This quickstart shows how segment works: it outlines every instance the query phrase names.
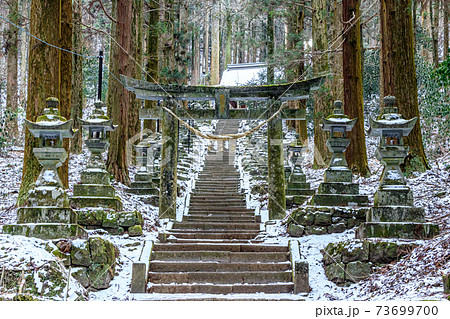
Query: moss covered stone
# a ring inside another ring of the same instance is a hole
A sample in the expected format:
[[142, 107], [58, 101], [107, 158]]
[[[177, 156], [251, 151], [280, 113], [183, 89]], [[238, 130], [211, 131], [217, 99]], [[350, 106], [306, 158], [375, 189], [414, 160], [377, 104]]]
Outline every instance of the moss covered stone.
[[136, 225], [128, 228], [128, 232], [129, 236], [133, 237], [136, 236], [141, 236], [143, 234], [142, 227], [141, 225]]
[[346, 265], [346, 280], [352, 282], [356, 283], [357, 282], [368, 277], [373, 271], [372, 269], [372, 265], [369, 263], [362, 262], [358, 261], [353, 261], [355, 262], [351, 262]]
[[78, 223], [83, 226], [102, 226], [106, 213], [104, 210], [98, 209], [94, 209], [92, 210], [86, 210], [78, 211]]

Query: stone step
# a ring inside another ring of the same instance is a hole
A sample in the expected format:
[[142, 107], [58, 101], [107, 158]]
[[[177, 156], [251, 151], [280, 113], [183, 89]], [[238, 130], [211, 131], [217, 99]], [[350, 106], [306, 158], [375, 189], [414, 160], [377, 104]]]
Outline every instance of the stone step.
[[268, 284], [235, 284], [231, 285], [203, 284], [186, 284], [182, 285], [164, 284], [151, 285], [148, 289], [148, 293], [180, 293], [184, 294], [193, 293], [225, 294], [238, 293], [291, 293], [293, 290], [293, 283], [272, 283]]
[[165, 261], [213, 261], [226, 263], [233, 262], [251, 262], [255, 263], [260, 262], [285, 262], [289, 260], [289, 253], [285, 252], [241, 252], [219, 251], [154, 251], [152, 254], [152, 260]]
[[274, 245], [236, 244], [210, 244], [200, 243], [196, 244], [174, 243], [156, 243], [153, 247], [153, 251], [222, 251], [245, 252], [287, 252], [289, 251], [287, 246], [278, 245]]
[[249, 222], [256, 222], [255, 216], [252, 217], [248, 216], [232, 216], [234, 215], [222, 216], [218, 215], [214, 216], [197, 216], [193, 215], [193, 216], [188, 215], [186, 219], [187, 221], [194, 222], [224, 222], [228, 221]]
[[173, 229], [192, 229], [207, 230], [222, 229], [226, 230], [230, 229], [247, 230], [259, 230], [261, 226], [257, 223], [236, 222], [234, 221], [232, 222], [192, 222], [184, 222], [174, 223], [172, 230]]
[[202, 206], [203, 207], [196, 207], [194, 206], [189, 208], [189, 211], [192, 212], [210, 213], [215, 212], [230, 213], [249, 212], [254, 213], [254, 209], [247, 209], [246, 207], [238, 206], [234, 206], [222, 207], [212, 206], [208, 208], [208, 209]]
[[186, 232], [176, 232], [172, 231], [168, 234], [174, 236], [178, 239], [197, 239], [207, 240], [211, 239], [216, 240], [253, 240], [260, 232], [248, 232], [239, 231], [234, 233], [217, 231], [203, 232], [188, 231]]
[[164, 284], [175, 283], [179, 284], [192, 283], [205, 284], [209, 283], [218, 284], [233, 284], [237, 283], [254, 284], [266, 284], [275, 282], [279, 283], [292, 281], [292, 271], [277, 272], [257, 271], [219, 272], [202, 272], [196, 271], [194, 272], [149, 272], [149, 280], [154, 284]]
[[234, 243], [232, 244], [239, 243], [250, 243], [254, 244], [258, 243], [262, 243], [265, 241], [261, 239], [208, 239], [193, 239], [177, 238], [172, 242], [181, 243], [223, 243], [227, 244]]
[[153, 272], [192, 272], [196, 271], [203, 272], [218, 272], [251, 271], [286, 271], [291, 269], [291, 262], [279, 262], [275, 263], [271, 262], [263, 263], [231, 263], [209, 262], [201, 261], [203, 262], [174, 262], [152, 261], [151, 260], [149, 269]]
[[[193, 206], [200, 207], [213, 205], [213, 206], [217, 205], [218, 201], [217, 199], [215, 200], [197, 200], [199, 199], [192, 200], [191, 198], [190, 205]], [[246, 202], [244, 200], [240, 199], [226, 199], [224, 200], [219, 202], [223, 205], [231, 205], [234, 207], [244, 207], [246, 206]]]
[[255, 216], [254, 211], [253, 209], [249, 209], [240, 211], [224, 211], [220, 210], [216, 211], [208, 211], [203, 209], [203, 210], [198, 209], [197, 211], [193, 210], [189, 210], [189, 215], [192, 216], [240, 216], [253, 217]]
[[238, 194], [219, 194], [208, 196], [209, 195], [196, 194], [192, 194], [191, 197], [191, 202], [195, 200], [204, 201], [214, 201], [217, 203], [218, 201], [221, 202], [225, 200], [240, 200], [244, 202], [245, 204], [245, 200], [243, 196]]

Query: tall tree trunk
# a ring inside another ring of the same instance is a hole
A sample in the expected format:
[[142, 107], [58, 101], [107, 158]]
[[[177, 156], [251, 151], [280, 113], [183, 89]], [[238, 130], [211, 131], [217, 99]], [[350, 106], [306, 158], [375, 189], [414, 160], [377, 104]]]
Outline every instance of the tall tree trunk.
[[430, 11], [432, 36], [432, 44], [433, 48], [432, 57], [434, 68], [437, 68], [439, 65], [439, 12], [439, 8], [440, 0], [430, 0]]
[[[71, 100], [72, 55], [68, 53], [47, 45], [35, 39], [30, 37], [28, 68], [28, 85], [26, 118], [34, 122], [41, 115], [46, 105], [45, 100], [52, 95], [60, 100], [60, 112], [63, 117], [70, 118]], [[30, 20], [30, 33], [52, 44], [71, 51], [72, 41], [72, 3], [68, 0], [33, 0], [31, 5]], [[18, 198], [18, 205], [26, 204], [27, 195], [31, 186], [35, 181], [40, 171], [40, 165], [33, 154], [33, 148], [38, 146], [37, 140], [26, 130], [25, 135], [24, 160], [22, 180]], [[68, 187], [68, 159], [59, 170], [64, 187]], [[64, 148], [69, 152], [69, 143], [66, 139], [63, 144]]]
[[[116, 181], [129, 185], [130, 182], [128, 173], [126, 153], [127, 142], [129, 138], [130, 127], [129, 116], [131, 104], [130, 92], [110, 77], [109, 96], [114, 96], [114, 101], [113, 105], [109, 100], [110, 116], [114, 123], [118, 125], [118, 129], [110, 134], [110, 146], [108, 151], [107, 166], [108, 170], [114, 177]], [[117, 42], [120, 46], [115, 53], [115, 57], [111, 56], [111, 62], [113, 65], [110, 72], [116, 72], [114, 76], [119, 77], [119, 74], [130, 76], [134, 76], [134, 63], [130, 60], [128, 54], [132, 53], [132, 15], [133, 9], [132, 2], [124, 0], [117, 0], [116, 5], [116, 18], [115, 37]], [[113, 42], [111, 46], [117, 46]]]
[[[314, 99], [314, 168], [322, 168], [327, 166], [331, 158], [331, 154], [326, 146], [327, 134], [320, 127], [320, 123], [322, 119], [330, 114], [333, 110], [332, 103], [333, 98], [328, 94], [330, 84], [328, 79], [317, 93]], [[327, 36], [327, 21], [326, 0], [313, 0], [311, 3], [313, 9], [312, 24], [313, 54], [313, 69], [315, 75], [328, 71], [329, 67], [327, 54], [324, 52], [328, 49]]]
[[231, 10], [227, 8], [226, 17], [226, 36], [225, 63], [225, 69], [231, 62], [231, 51], [232, 31], [232, 21]]
[[177, 2], [178, 12], [178, 16], [177, 20], [178, 26], [177, 35], [177, 39], [175, 42], [176, 66], [178, 73], [177, 84], [187, 84], [188, 78], [188, 71], [190, 63], [189, 37], [190, 33], [188, 29], [188, 9], [187, 5], [185, 1], [180, 0]]
[[362, 71], [362, 66], [361, 61], [362, 57], [361, 46], [361, 32], [359, 19], [360, 15], [360, 0], [344, 0], [342, 3], [342, 18], [344, 22], [343, 62], [344, 102], [344, 113], [351, 118], [356, 118], [358, 119], [352, 131], [348, 134], [350, 139], [350, 143], [345, 153], [345, 155], [349, 168], [363, 176], [368, 176], [370, 173], [368, 165], [365, 138], [364, 123], [363, 100]]
[[[298, 81], [300, 80], [304, 72], [304, 64], [303, 35], [302, 37], [304, 22], [304, 10], [297, 6], [293, 6], [289, 8], [290, 12], [288, 16], [287, 31], [287, 50], [291, 52], [295, 52], [295, 56], [290, 58], [295, 62], [290, 63], [288, 67], [289, 72], [287, 78], [289, 82]], [[296, 130], [299, 135], [299, 139], [303, 145], [307, 145], [308, 140], [307, 131], [307, 124], [306, 120], [294, 120], [293, 124]], [[306, 100], [298, 100], [294, 101], [289, 101], [289, 107], [297, 109], [306, 109]]]
[[[155, 83], [159, 81], [159, 45], [160, 11], [160, 4], [153, 0], [149, 2], [149, 28], [147, 36], [147, 76], [146, 80], [149, 82]], [[152, 131], [156, 131], [156, 120], [144, 120], [144, 129], [148, 129]], [[145, 101], [145, 108], [156, 108], [156, 101]]]
[[191, 81], [191, 85], [199, 85], [200, 71], [200, 34], [197, 26], [194, 30], [193, 33], [193, 55], [192, 68]]
[[[4, 49], [7, 56], [7, 79], [6, 83], [7, 87], [6, 108], [11, 114], [12, 120], [7, 124], [9, 138], [15, 142], [18, 136], [18, 124], [16, 115], [18, 110], [17, 106], [18, 100], [18, 84], [17, 80], [18, 76], [18, 31], [16, 27], [10, 24], [9, 25], [5, 35], [5, 42]], [[17, 25], [19, 22], [18, 1], [10, 1], [9, 6], [8, 19]]]
[[206, 0], [205, 3], [207, 7], [207, 11], [205, 17], [205, 30], [204, 35], [203, 48], [204, 64], [202, 70], [202, 71], [204, 75], [208, 74], [209, 68], [209, 48], [210, 42], [209, 44], [210, 22], [210, 14], [211, 12], [209, 8], [210, 2], [209, 0]]
[[[133, 78], [142, 79], [143, 75], [142, 65], [143, 51], [142, 12], [143, 4], [143, 0], [134, 0], [132, 3], [132, 22], [131, 29], [130, 49], [129, 53], [132, 55], [133, 59], [129, 58], [129, 63], [131, 63], [130, 69], [130, 73]], [[129, 129], [128, 135], [130, 138], [141, 132], [139, 116], [139, 110], [143, 104], [142, 100], [137, 99], [135, 94], [128, 94], [130, 101], [130, 110], [128, 115]], [[133, 148], [129, 145], [128, 148], [133, 152]]]
[[[84, 105], [83, 84], [83, 57], [74, 54], [72, 57], [73, 68], [72, 79], [72, 104], [71, 117], [74, 121], [74, 128], [79, 130], [71, 141], [71, 152], [77, 154], [81, 153], [82, 147], [82, 133], [80, 124], [78, 119], [82, 118]], [[82, 8], [79, 2], [75, 1], [73, 4], [73, 34], [72, 43], [75, 52], [82, 54], [83, 48], [83, 37], [81, 25], [82, 19]]]
[[[394, 95], [397, 99], [397, 105], [400, 113], [406, 118], [420, 117], [418, 102], [418, 98], [416, 74], [414, 58], [414, 52], [412, 22], [411, 11], [403, 9], [410, 7], [411, 0], [401, 0], [397, 1], [381, 0], [380, 11], [380, 21], [381, 43], [383, 89], [380, 93], [382, 98], [388, 95]], [[410, 146], [409, 153], [404, 162], [403, 168], [409, 170], [417, 170], [422, 171], [429, 168], [424, 151], [419, 118], [415, 126], [407, 138], [405, 138], [405, 144]]]
[[449, 50], [449, 26], [450, 6], [450, 1], [448, 0], [442, 0], [443, 12], [444, 19], [443, 20], [443, 39], [444, 55], [444, 59], [448, 58]]
[[274, 45], [274, 15], [273, 8], [269, 6], [267, 14], [267, 30], [266, 28], [267, 36], [267, 84], [273, 84], [275, 79], [274, 78], [274, 63], [273, 59], [275, 43]]
[[212, 0], [212, 4], [211, 21], [212, 19], [211, 28], [211, 85], [218, 85], [220, 82], [220, 20], [219, 16], [220, 8], [220, 0]]
[[[26, 106], [27, 96], [27, 90], [28, 68], [28, 47], [29, 37], [26, 32], [21, 31], [20, 38], [20, 74], [19, 97], [19, 104], [24, 110]], [[21, 0], [20, 5], [20, 10], [23, 16], [29, 17], [29, 11], [30, 7], [28, 1], [29, 0]], [[25, 30], [28, 30], [29, 26], [28, 25], [21, 27]]]

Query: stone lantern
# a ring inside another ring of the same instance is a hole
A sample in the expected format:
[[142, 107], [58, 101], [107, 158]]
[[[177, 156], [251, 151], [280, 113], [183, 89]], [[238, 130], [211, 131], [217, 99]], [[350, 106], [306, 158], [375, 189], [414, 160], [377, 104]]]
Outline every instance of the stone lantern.
[[327, 141], [327, 147], [332, 153], [329, 167], [326, 170], [324, 176], [324, 182], [319, 185], [318, 193], [313, 198], [314, 205], [323, 206], [368, 206], [368, 196], [359, 195], [359, 184], [352, 182], [352, 173], [347, 164], [344, 153], [351, 141], [347, 137], [347, 133], [351, 131], [356, 123], [357, 119], [351, 119], [343, 113], [343, 101], [334, 101], [334, 113], [323, 120], [321, 126], [324, 131], [330, 132], [330, 136]]
[[86, 120], [79, 119], [81, 126], [88, 131], [88, 137], [85, 143], [91, 153], [90, 157], [85, 169], [81, 173], [81, 184], [74, 184], [73, 195], [71, 198], [71, 206], [76, 208], [93, 207], [109, 208], [118, 211], [122, 210], [122, 203], [115, 193], [115, 189], [111, 186], [110, 179], [110, 174], [107, 172], [102, 155], [107, 149], [109, 145], [106, 134], [116, 129], [116, 126], [112, 124], [112, 120], [106, 116], [103, 110], [104, 103], [100, 101], [94, 102], [94, 109], [92, 115]]
[[33, 149], [34, 156], [43, 167], [36, 181], [29, 192], [26, 207], [19, 208], [17, 218], [18, 225], [5, 225], [3, 231], [7, 233], [47, 239], [77, 237], [85, 236], [85, 232], [77, 223], [77, 215], [69, 206], [68, 196], [65, 192], [57, 170], [67, 159], [68, 155], [62, 144], [64, 138], [72, 138], [76, 130], [73, 129], [73, 120], [67, 120], [59, 114], [59, 99], [49, 97], [46, 101], [47, 105], [42, 116], [37, 117], [36, 123], [26, 120], [25, 124], [32, 135], [39, 139], [39, 146]]
[[302, 158], [302, 153], [304, 146], [299, 142], [297, 133], [295, 142], [289, 144], [287, 148], [289, 173], [286, 181], [286, 185], [287, 207], [292, 201], [292, 204], [302, 204], [307, 200], [307, 196], [314, 195], [315, 191], [310, 189], [310, 183], [306, 181], [306, 176], [303, 171], [301, 166]]
[[381, 116], [376, 120], [370, 119], [370, 135], [380, 137], [380, 144], [376, 152], [376, 157], [385, 166], [381, 178], [380, 185], [374, 196], [374, 204], [367, 217], [367, 222], [358, 229], [357, 236], [361, 238], [370, 237], [391, 237], [413, 239], [431, 238], [439, 233], [439, 226], [425, 222], [425, 213], [423, 208], [413, 206], [413, 194], [411, 189], [406, 185], [406, 181], [399, 166], [404, 160], [408, 153], [409, 148], [404, 145], [404, 137], [408, 136], [417, 121], [417, 117], [406, 121], [395, 106], [396, 100], [394, 96], [386, 96], [384, 100], [385, 107]]
[[135, 181], [131, 183], [131, 187], [127, 191], [134, 194], [141, 195], [154, 195], [158, 194], [158, 188], [156, 184], [153, 180], [154, 176], [153, 175], [155, 167], [154, 167], [157, 153], [156, 149], [158, 148], [158, 140], [153, 136], [144, 138], [141, 142], [134, 146], [136, 153], [136, 159], [139, 165], [139, 169], [135, 176]]

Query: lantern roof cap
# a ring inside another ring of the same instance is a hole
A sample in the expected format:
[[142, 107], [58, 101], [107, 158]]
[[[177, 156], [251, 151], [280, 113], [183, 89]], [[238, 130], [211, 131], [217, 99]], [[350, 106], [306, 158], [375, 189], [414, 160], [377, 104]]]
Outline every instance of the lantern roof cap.
[[36, 119], [36, 123], [25, 119], [26, 126], [35, 137], [39, 137], [41, 132], [57, 132], [61, 133], [62, 138], [72, 138], [77, 130], [73, 128], [73, 119], [68, 120], [60, 115], [59, 106], [59, 100], [54, 97], [50, 97], [46, 99], [47, 108], [44, 108], [43, 114]]
[[105, 105], [102, 101], [98, 100], [94, 102], [94, 109], [91, 115], [85, 120], [79, 118], [79, 121], [82, 127], [86, 128], [93, 127], [104, 127], [106, 132], [107, 131], [114, 131], [117, 127], [117, 125], [113, 125], [112, 123], [112, 119], [109, 118], [105, 113], [103, 109]]
[[344, 114], [343, 109], [343, 102], [337, 99], [334, 103], [334, 107], [333, 114], [329, 115], [328, 117], [323, 119], [321, 124], [322, 130], [327, 131], [331, 131], [331, 127], [342, 126], [340, 127], [345, 126], [346, 130], [347, 131], [351, 131], [357, 120], [357, 118], [353, 119], [351, 119], [346, 115]]
[[402, 116], [404, 115], [398, 113], [398, 107], [395, 106], [396, 102], [396, 98], [393, 96], [387, 96], [383, 99], [385, 106], [382, 113], [376, 120], [369, 119], [370, 123], [370, 127], [369, 134], [372, 136], [381, 136], [383, 131], [394, 130], [402, 132], [403, 136], [408, 136], [415, 124], [418, 118], [417, 117], [407, 120]]

